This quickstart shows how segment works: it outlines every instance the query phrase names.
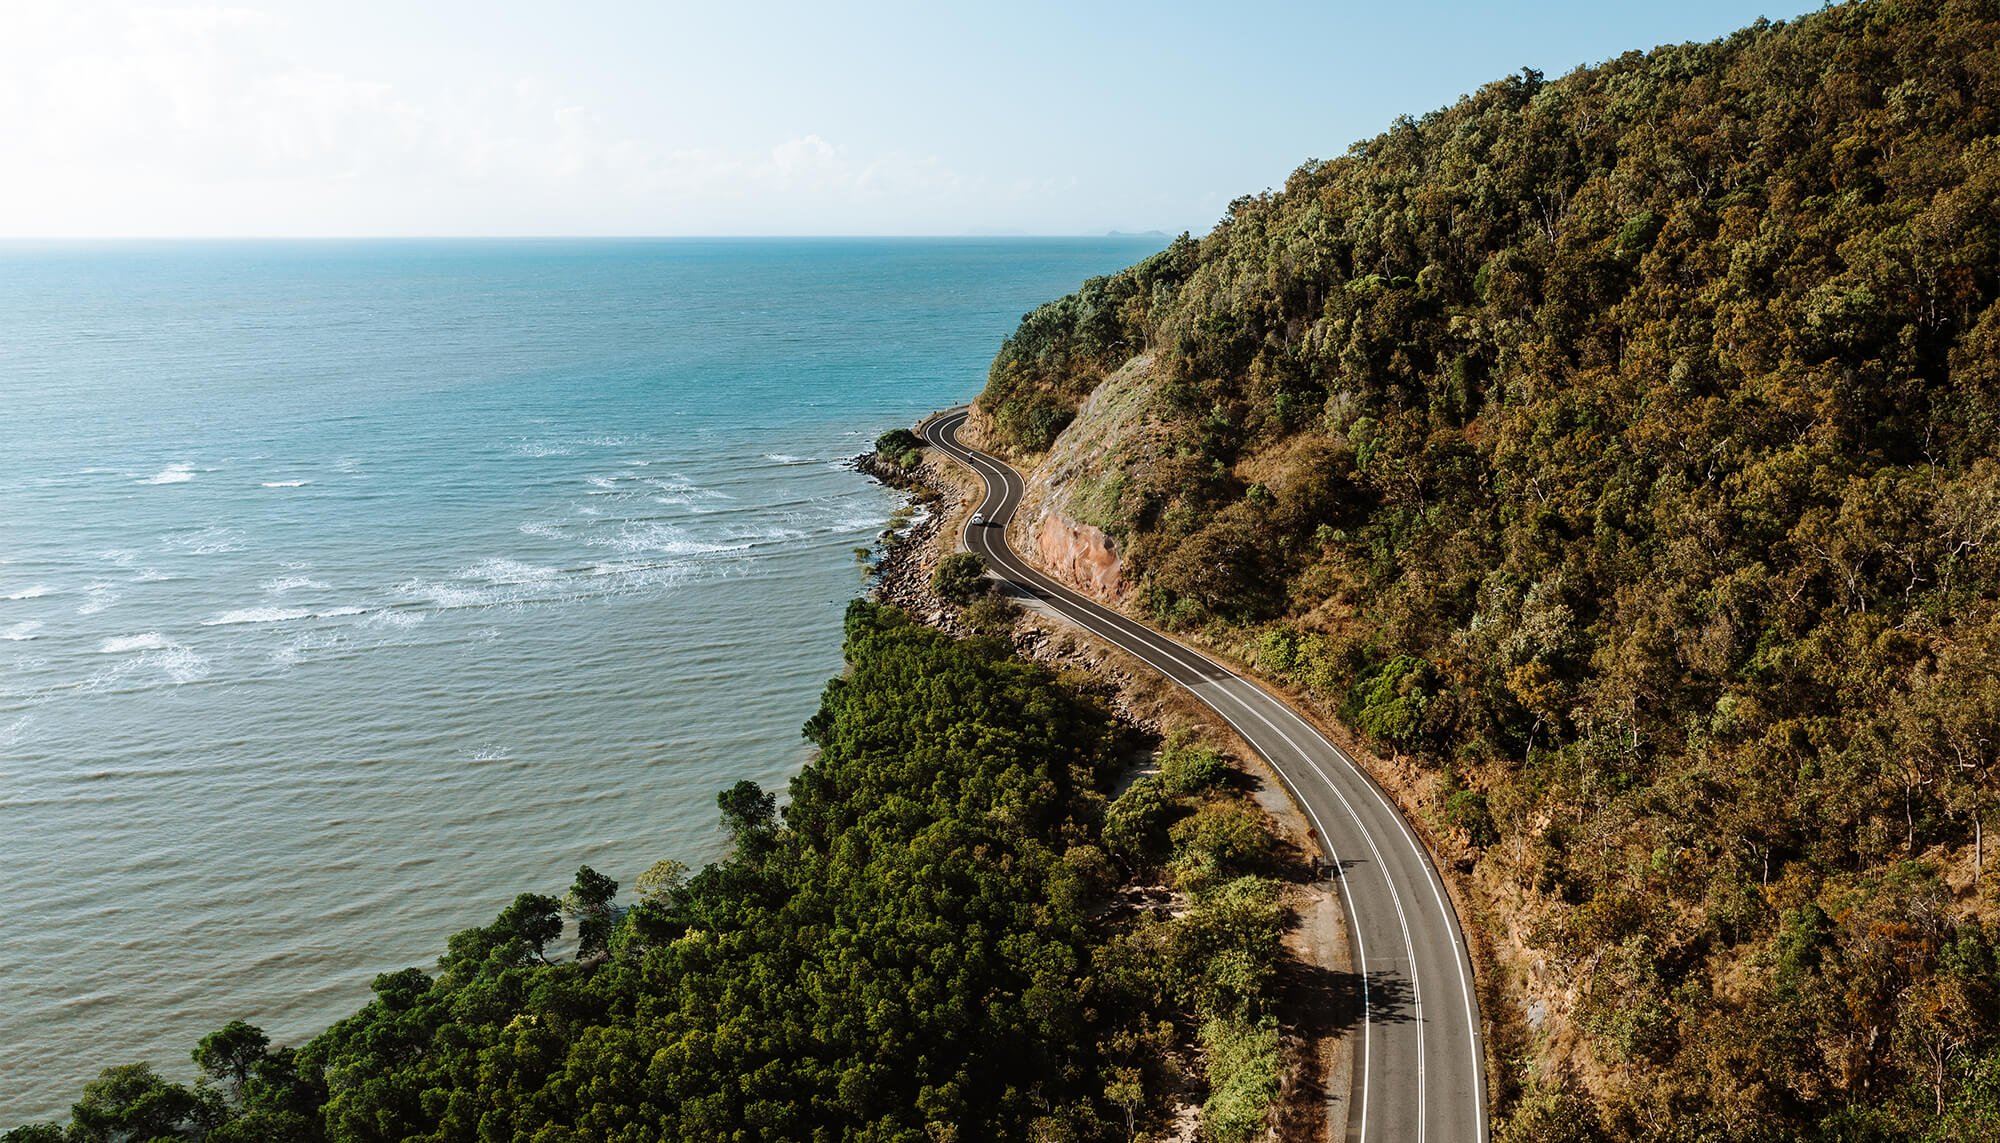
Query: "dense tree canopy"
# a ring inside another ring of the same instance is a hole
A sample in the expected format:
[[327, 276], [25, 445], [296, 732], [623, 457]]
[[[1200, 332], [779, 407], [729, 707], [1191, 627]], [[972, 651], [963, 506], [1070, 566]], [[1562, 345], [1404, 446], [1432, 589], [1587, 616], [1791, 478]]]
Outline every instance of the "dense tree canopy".
[[[1220, 1045], [1227, 1068], [1210, 1074], [1239, 1139], [1264, 1121], [1278, 1067], [1266, 1000], [1281, 924], [1263, 824], [1216, 790], [1227, 771], [1213, 755], [1177, 741], [1169, 751], [1173, 788], [1109, 802], [1114, 819], [1144, 818], [1123, 872], [1105, 848], [1106, 789], [1138, 744], [1101, 709], [993, 639], [954, 640], [889, 608], [856, 602], [846, 619], [848, 673], [831, 681], [806, 731], [820, 752], [792, 782], [788, 806], [748, 781], [717, 797], [734, 853], [693, 876], [670, 860], [645, 871], [638, 903], [620, 911], [615, 881], [585, 866], [564, 898], [524, 893], [489, 925], [454, 935], [434, 974], [413, 968], [377, 977], [372, 1002], [297, 1049], [274, 1048], [258, 1029], [238, 1021], [203, 1039], [192, 1054], [205, 1076], [191, 1089], [138, 1064], [111, 1068], [85, 1089], [68, 1126], [27, 1126], [0, 1138], [16, 1143], [170, 1139], [360, 1141], [940, 1140], [1123, 1138], [1184, 1081], [1190, 1043]], [[1194, 907], [1179, 919], [1118, 907], [1115, 891], [1127, 873], [1169, 877]], [[558, 955], [565, 911], [578, 922], [575, 956]]]
[[1528, 71], [1295, 173], [1281, 191], [1238, 200], [1216, 230], [1029, 315], [996, 360], [980, 405], [999, 440], [1031, 453], [1049, 446], [1105, 371], [1150, 352], [1156, 444], [1106, 459], [1118, 497], [1107, 513], [1144, 607], [1315, 693], [1379, 743], [1431, 767], [1442, 821], [1471, 842], [1501, 899], [1531, 903], [1512, 923], [1554, 973], [1546, 1039], [1522, 1047], [1521, 1139], [1579, 1132], [1625, 1138], [2000, 1137], [2000, 1010], [1995, 1010], [1995, 894], [1987, 834], [2000, 760], [2000, 4], [1874, 0], [1698, 43], [1630, 54], [1552, 81]]

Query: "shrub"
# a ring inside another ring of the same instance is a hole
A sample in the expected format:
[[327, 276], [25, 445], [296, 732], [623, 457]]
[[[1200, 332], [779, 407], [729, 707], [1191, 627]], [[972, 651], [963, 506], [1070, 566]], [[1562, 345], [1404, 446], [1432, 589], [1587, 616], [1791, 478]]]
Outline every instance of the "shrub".
[[1179, 795], [1196, 794], [1222, 784], [1229, 774], [1229, 765], [1214, 748], [1190, 743], [1184, 735], [1177, 735], [1168, 739], [1159, 754], [1161, 784], [1171, 793]]
[[879, 457], [904, 468], [913, 467], [921, 458], [923, 443], [915, 433], [906, 428], [896, 428], [882, 434], [875, 442], [875, 450]]
[[1225, 871], [1257, 870], [1268, 861], [1274, 841], [1258, 813], [1240, 803], [1217, 801], [1202, 805], [1194, 814], [1173, 825], [1170, 835], [1180, 856], [1196, 858], [1203, 866]]
[[1202, 1126], [1204, 1137], [1221, 1143], [1240, 1143], [1260, 1136], [1279, 1093], [1280, 1058], [1276, 1023], [1268, 1018], [1256, 1023], [1212, 1018], [1203, 1024], [1199, 1035], [1206, 1051], [1210, 1094], [1203, 1107]]
[[1358, 727], [1375, 739], [1406, 749], [1416, 745], [1420, 737], [1431, 698], [1428, 688], [1435, 675], [1428, 661], [1415, 656], [1400, 655], [1358, 679], [1344, 711]]
[[1174, 817], [1187, 811], [1166, 795], [1156, 777], [1140, 778], [1111, 803], [1106, 811], [1103, 835], [1105, 845], [1113, 854], [1134, 868], [1151, 868], [1165, 856], [1169, 848], [1168, 828]]
[[942, 599], [961, 606], [971, 603], [974, 598], [987, 592], [991, 586], [984, 576], [986, 568], [983, 560], [977, 554], [967, 552], [944, 556], [934, 571], [931, 581], [932, 590]]
[[983, 635], [1006, 635], [1021, 612], [1019, 606], [1005, 596], [986, 589], [964, 608], [963, 619], [974, 632]]

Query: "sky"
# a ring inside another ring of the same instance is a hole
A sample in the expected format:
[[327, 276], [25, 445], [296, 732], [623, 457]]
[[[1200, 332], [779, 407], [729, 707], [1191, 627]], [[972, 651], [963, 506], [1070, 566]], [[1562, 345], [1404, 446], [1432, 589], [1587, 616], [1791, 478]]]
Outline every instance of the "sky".
[[1419, 115], [1525, 66], [1554, 77], [1630, 49], [1719, 36], [1758, 18], [1789, 19], [1820, 6], [1800, 0], [1563, 0], [1533, 4], [1430, 0], [1285, 2], [772, 3], [659, 0], [259, 0], [227, 5], [0, 0], [0, 235], [15, 237], [1100, 234], [1113, 230], [1205, 233], [1237, 196], [1276, 186], [1305, 159], [1334, 157], [1404, 113]]

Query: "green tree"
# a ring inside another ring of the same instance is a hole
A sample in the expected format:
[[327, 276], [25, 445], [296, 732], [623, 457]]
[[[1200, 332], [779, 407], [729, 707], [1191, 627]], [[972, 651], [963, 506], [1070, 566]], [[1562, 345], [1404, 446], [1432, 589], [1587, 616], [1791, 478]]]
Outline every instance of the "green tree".
[[571, 888], [562, 899], [562, 911], [577, 921], [579, 946], [577, 955], [580, 960], [594, 959], [605, 955], [617, 915], [614, 902], [619, 883], [586, 865], [579, 868]]
[[242, 1020], [235, 1020], [202, 1038], [191, 1054], [193, 1061], [207, 1077], [225, 1086], [231, 1097], [240, 1099], [244, 1087], [267, 1058], [270, 1040], [262, 1030]]
[[880, 457], [900, 467], [911, 468], [920, 461], [923, 442], [908, 428], [895, 428], [884, 433], [875, 440], [875, 450]]
[[634, 888], [641, 903], [659, 909], [665, 909], [671, 906], [674, 897], [686, 884], [689, 868], [685, 863], [671, 859], [661, 859], [650, 866], [635, 879]]
[[935, 567], [931, 580], [932, 590], [942, 599], [961, 606], [967, 605], [990, 589], [991, 584], [985, 577], [986, 565], [976, 553], [962, 552], [943, 557]]
[[106, 1068], [98, 1078], [86, 1084], [72, 1111], [69, 1135], [82, 1143], [119, 1143], [124, 1140], [199, 1139], [224, 1116], [218, 1104], [189, 1089], [162, 1079], [145, 1062]]

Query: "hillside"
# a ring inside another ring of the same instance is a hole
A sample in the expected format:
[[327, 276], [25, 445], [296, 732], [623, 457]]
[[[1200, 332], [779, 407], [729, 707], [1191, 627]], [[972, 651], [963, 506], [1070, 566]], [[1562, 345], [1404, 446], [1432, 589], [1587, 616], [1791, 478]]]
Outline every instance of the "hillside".
[[1461, 863], [1510, 1005], [1500, 1016], [1510, 1139], [1985, 1139], [2000, 1136], [2000, 913], [1984, 826], [2000, 793], [2000, 3], [1856, 3], [1706, 43], [1633, 53], [1552, 81], [1528, 71], [1295, 172], [1282, 190], [1238, 199], [1216, 229], [1029, 314], [998, 355], [977, 408], [987, 443], [1038, 462], [1035, 533], [1117, 557], [1085, 586], [1238, 657], [1357, 729], [1419, 787], [1430, 829]]

